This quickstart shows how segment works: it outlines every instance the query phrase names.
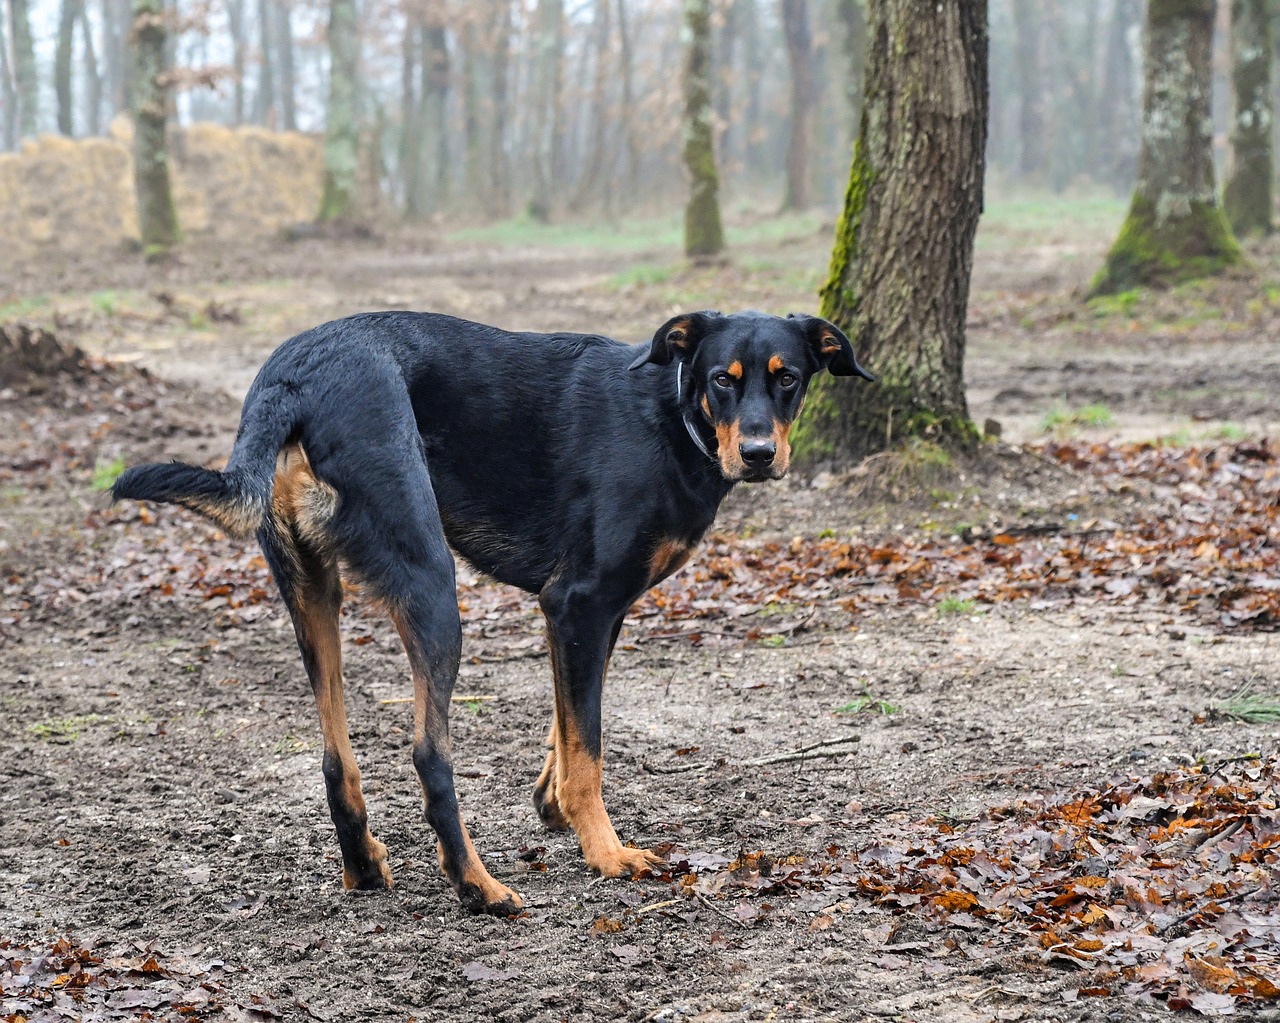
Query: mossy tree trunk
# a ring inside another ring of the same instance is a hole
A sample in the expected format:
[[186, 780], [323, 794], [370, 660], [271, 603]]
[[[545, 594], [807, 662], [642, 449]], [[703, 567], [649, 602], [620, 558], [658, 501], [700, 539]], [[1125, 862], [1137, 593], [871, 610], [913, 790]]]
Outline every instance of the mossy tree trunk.
[[685, 49], [684, 84], [685, 113], [683, 158], [690, 177], [690, 195], [685, 213], [684, 250], [689, 257], [713, 256], [723, 250], [724, 240], [718, 197], [718, 173], [714, 153], [711, 96], [710, 0], [683, 0], [683, 40]]
[[358, 155], [357, 98], [359, 51], [359, 29], [356, 0], [331, 0], [328, 33], [330, 72], [324, 147], [324, 186], [318, 217], [319, 221], [336, 221], [350, 218], [353, 214], [359, 164]]
[[988, 45], [986, 0], [878, 0], [869, 5], [866, 86], [859, 139], [856, 144], [843, 213], [837, 229], [829, 279], [822, 290], [822, 315], [847, 330], [863, 364], [878, 376], [878, 383], [854, 388], [821, 375], [812, 382], [805, 413], [794, 435], [800, 457], [852, 460], [912, 437], [924, 437], [957, 447], [975, 438], [966, 403], [963, 380], [965, 328], [975, 232], [982, 209], [988, 106]]
[[781, 11], [791, 82], [788, 148], [786, 158], [785, 192], [782, 207], [784, 211], [806, 209], [809, 203], [810, 154], [812, 147], [814, 118], [817, 93], [807, 0], [781, 0]]
[[169, 165], [167, 130], [166, 47], [167, 23], [163, 0], [133, 0], [133, 23], [129, 36], [132, 77], [131, 95], [134, 130], [134, 174], [141, 238], [145, 254], [150, 258], [162, 256], [180, 240], [180, 230], [173, 198]]
[[1149, 0], [1145, 28], [1143, 119], [1137, 183], [1129, 213], [1101, 271], [1092, 284], [1091, 295], [1111, 294], [1142, 286], [1164, 286], [1214, 273], [1240, 260], [1241, 252], [1216, 198], [1212, 152], [1211, 63], [1215, 0]]
[[1232, 109], [1229, 163], [1223, 197], [1223, 209], [1236, 235], [1269, 234], [1273, 226], [1273, 165], [1271, 134], [1273, 114], [1271, 88], [1272, 40], [1267, 0], [1233, 0], [1231, 8], [1231, 55]]

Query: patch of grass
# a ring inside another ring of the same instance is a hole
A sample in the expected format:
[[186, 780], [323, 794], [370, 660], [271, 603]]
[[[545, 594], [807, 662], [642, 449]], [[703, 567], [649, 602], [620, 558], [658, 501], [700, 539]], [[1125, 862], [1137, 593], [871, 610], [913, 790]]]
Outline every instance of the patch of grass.
[[917, 437], [911, 437], [902, 450], [902, 461], [905, 468], [950, 468], [953, 464], [953, 457], [944, 447], [932, 441]]
[[54, 743], [71, 743], [78, 739], [83, 728], [106, 720], [101, 714], [88, 714], [48, 720], [27, 725], [26, 732], [38, 740]]
[[640, 287], [666, 283], [679, 271], [680, 267], [676, 264], [639, 264], [631, 268], [613, 275], [607, 283], [608, 287], [618, 290], [630, 287]]
[[1100, 295], [1089, 300], [1087, 304], [1096, 317], [1101, 318], [1112, 316], [1131, 317], [1136, 311], [1146, 294], [1145, 290], [1136, 288], [1119, 292], [1112, 295]]
[[89, 300], [91, 307], [109, 317], [114, 317], [118, 314], [120, 307], [120, 296], [116, 291], [106, 290], [92, 294]]
[[41, 295], [17, 300], [12, 302], [0, 304], [0, 320], [19, 319], [30, 315], [48, 305], [50, 301], [49, 296]]
[[275, 755], [291, 755], [316, 749], [317, 743], [312, 739], [306, 739], [289, 734], [285, 734], [277, 742], [274, 749]]
[[1041, 421], [1041, 431], [1058, 435], [1069, 435], [1082, 428], [1104, 428], [1114, 424], [1114, 415], [1108, 407], [1098, 403], [1087, 405], [1077, 409], [1069, 409], [1060, 403], [1047, 413]]
[[1225, 422], [1210, 431], [1210, 438], [1236, 443], [1244, 439], [1247, 435], [1247, 431], [1240, 425], [1232, 422]]
[[117, 457], [109, 462], [97, 461], [91, 477], [91, 485], [95, 491], [108, 491], [127, 467], [122, 457]]
[[1263, 724], [1280, 723], [1280, 694], [1258, 694], [1253, 692], [1251, 686], [1246, 686], [1237, 693], [1223, 701], [1214, 708], [1218, 714], [1252, 724]]
[[470, 700], [461, 701], [461, 705], [473, 714], [479, 717], [483, 712], [484, 704], [481, 700]]
[[942, 599], [935, 608], [937, 614], [941, 616], [954, 615], [968, 616], [977, 613], [977, 605], [974, 599], [947, 596]]
[[864, 687], [863, 691], [849, 702], [839, 707], [835, 708], [834, 713], [840, 715], [850, 715], [869, 711], [886, 716], [898, 713], [902, 707], [877, 696]]
[[786, 636], [781, 634], [773, 634], [761, 638], [759, 642], [763, 645], [774, 648], [778, 648], [784, 646], [787, 640]]

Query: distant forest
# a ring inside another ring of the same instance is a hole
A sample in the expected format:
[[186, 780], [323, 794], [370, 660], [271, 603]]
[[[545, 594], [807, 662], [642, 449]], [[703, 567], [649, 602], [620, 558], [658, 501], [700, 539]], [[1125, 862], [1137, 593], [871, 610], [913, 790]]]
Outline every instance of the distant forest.
[[[501, 217], [522, 211], [606, 214], [674, 201], [682, 192], [681, 8], [674, 0], [366, 0], [357, 6], [359, 30], [357, 117], [364, 178], [390, 204], [411, 213]], [[714, 0], [711, 6], [714, 127], [723, 190], [729, 199], [834, 207], [843, 192], [861, 99], [866, 17], [863, 0]], [[1142, 0], [990, 0], [990, 188], [1026, 184], [1057, 190], [1099, 184], [1126, 193], [1134, 181], [1141, 93]], [[323, 133], [329, 92], [329, 3], [318, 0], [166, 0], [170, 127], [204, 121]], [[128, 36], [135, 14], [130, 0], [3, 0], [0, 39], [0, 138], [10, 151], [32, 134], [96, 135], [129, 109]], [[1214, 115], [1221, 144], [1228, 114], [1227, 4], [1219, 4]]]

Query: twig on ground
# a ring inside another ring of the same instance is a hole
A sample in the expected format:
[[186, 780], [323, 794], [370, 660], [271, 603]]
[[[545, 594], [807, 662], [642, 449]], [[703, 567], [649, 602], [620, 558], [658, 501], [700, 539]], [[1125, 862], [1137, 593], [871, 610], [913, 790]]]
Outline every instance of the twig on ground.
[[[493, 695], [467, 694], [453, 694], [450, 702], [466, 703], [471, 702], [484, 702], [493, 701], [498, 698]], [[398, 697], [378, 700], [380, 705], [393, 705], [410, 704], [414, 702], [414, 697]]]
[[1180, 915], [1156, 930], [1156, 935], [1163, 935], [1173, 928], [1188, 921], [1211, 905], [1222, 905], [1247, 898], [1262, 891], [1262, 885], [1252, 889], [1221, 897], [1207, 899], [1195, 908]]
[[687, 773], [719, 766], [742, 768], [769, 766], [779, 764], [837, 757], [853, 752], [852, 746], [861, 741], [861, 735], [854, 734], [836, 739], [822, 741], [785, 753], [744, 761], [717, 761], [713, 763], [699, 762], [661, 768], [642, 761], [643, 770], [652, 774], [670, 774]]

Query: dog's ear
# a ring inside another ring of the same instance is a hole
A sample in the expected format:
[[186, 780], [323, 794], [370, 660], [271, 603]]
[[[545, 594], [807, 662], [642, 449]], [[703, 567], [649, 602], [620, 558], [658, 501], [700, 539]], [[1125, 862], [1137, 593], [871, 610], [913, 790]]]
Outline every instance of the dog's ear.
[[874, 383], [875, 377], [857, 362], [851, 342], [844, 332], [827, 320], [810, 315], [791, 313], [787, 318], [798, 322], [805, 333], [806, 337], [823, 366], [836, 376], [857, 376]]
[[658, 329], [648, 347], [632, 363], [629, 368], [635, 370], [646, 364], [667, 365], [674, 358], [691, 359], [710, 322], [721, 315], [719, 312], [708, 310], [673, 317]]

